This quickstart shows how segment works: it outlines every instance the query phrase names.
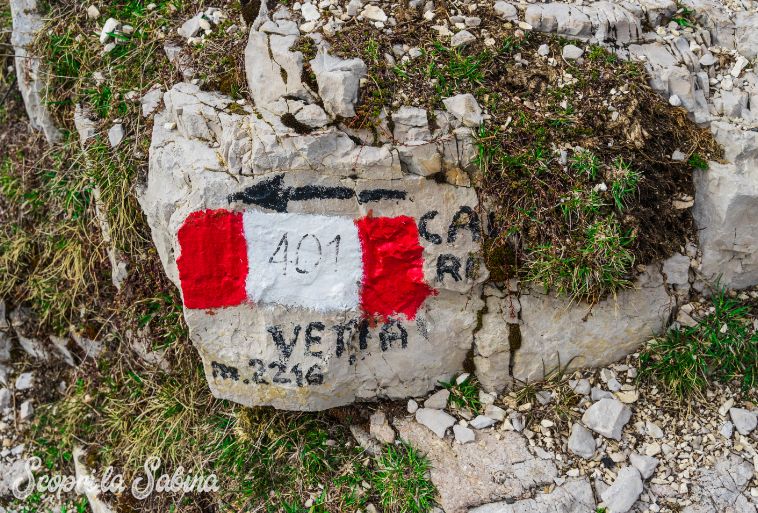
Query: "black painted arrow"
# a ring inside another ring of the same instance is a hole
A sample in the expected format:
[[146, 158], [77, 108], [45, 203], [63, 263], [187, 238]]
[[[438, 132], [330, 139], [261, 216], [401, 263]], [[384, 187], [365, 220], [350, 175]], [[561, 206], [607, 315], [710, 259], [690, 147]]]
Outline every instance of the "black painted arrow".
[[357, 192], [347, 187], [339, 186], [334, 187], [315, 185], [309, 185], [298, 187], [287, 187], [283, 185], [284, 175], [278, 175], [270, 179], [264, 180], [241, 191], [228, 196], [228, 202], [241, 201], [246, 204], [256, 205], [279, 212], [286, 212], [289, 201], [303, 201], [321, 199], [349, 199], [356, 198], [361, 204], [388, 199], [395, 199], [399, 200], [406, 199], [406, 192], [392, 189], [368, 189]]

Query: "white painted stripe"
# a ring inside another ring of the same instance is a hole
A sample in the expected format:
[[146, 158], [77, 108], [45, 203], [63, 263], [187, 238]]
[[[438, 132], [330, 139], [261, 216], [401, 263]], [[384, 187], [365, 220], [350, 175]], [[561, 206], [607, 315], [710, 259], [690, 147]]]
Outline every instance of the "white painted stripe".
[[357, 229], [352, 219], [340, 217], [285, 213], [266, 213], [255, 211], [246, 211], [243, 217], [244, 232], [247, 244], [249, 272], [246, 283], [247, 296], [256, 304], [270, 303], [308, 308], [319, 311], [357, 309], [359, 305], [359, 289], [362, 277], [362, 253]]

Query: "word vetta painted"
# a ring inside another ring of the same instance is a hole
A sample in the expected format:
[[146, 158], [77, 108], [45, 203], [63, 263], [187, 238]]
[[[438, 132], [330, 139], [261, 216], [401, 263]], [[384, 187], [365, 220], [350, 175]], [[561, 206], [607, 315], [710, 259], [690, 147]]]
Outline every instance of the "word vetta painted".
[[177, 233], [181, 252], [177, 262], [185, 306], [192, 309], [209, 309], [235, 306], [247, 302], [254, 304], [277, 304], [319, 311], [361, 311], [364, 316], [385, 318], [401, 315], [412, 321], [419, 307], [435, 290], [424, 281], [422, 248], [415, 219], [409, 216], [385, 217], [364, 217], [354, 220], [345, 217], [256, 211], [237, 212], [220, 209], [192, 212]]

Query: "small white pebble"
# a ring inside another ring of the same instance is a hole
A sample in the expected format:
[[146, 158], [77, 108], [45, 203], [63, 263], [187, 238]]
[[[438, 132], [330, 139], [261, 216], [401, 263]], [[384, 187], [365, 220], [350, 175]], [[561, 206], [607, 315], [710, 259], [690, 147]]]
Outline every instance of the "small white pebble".
[[87, 9], [86, 13], [89, 19], [96, 19], [100, 16], [100, 12], [98, 8], [94, 5], [90, 5]]

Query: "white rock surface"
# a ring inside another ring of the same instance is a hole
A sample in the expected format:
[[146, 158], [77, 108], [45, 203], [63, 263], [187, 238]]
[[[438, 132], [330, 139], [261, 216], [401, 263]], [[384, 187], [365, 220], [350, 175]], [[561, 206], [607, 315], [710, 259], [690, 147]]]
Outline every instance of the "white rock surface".
[[444, 99], [443, 103], [448, 112], [468, 127], [476, 128], [481, 124], [483, 120], [481, 108], [473, 95], [466, 93]]
[[587, 513], [595, 510], [595, 503], [591, 485], [586, 478], [580, 479], [570, 479], [549, 493], [539, 492], [532, 498], [487, 504], [470, 509], [468, 513]]
[[643, 491], [643, 483], [639, 471], [632, 467], [624, 467], [619, 471], [614, 483], [601, 494], [601, 498], [606, 505], [609, 512], [618, 513], [626, 513], [631, 509]]
[[452, 48], [456, 48], [464, 46], [475, 41], [476, 37], [470, 32], [466, 30], [461, 30], [452, 36], [450, 44]]
[[621, 440], [622, 429], [631, 418], [631, 409], [616, 399], [602, 399], [591, 405], [585, 412], [582, 418], [582, 423], [588, 428], [603, 436], [617, 440]]
[[395, 439], [395, 435], [394, 431], [390, 425], [384, 412], [380, 410], [370, 415], [370, 429], [369, 431], [372, 436], [381, 442], [386, 443], [393, 443]]
[[449, 390], [445, 389], [441, 389], [436, 392], [427, 398], [424, 402], [424, 407], [426, 408], [437, 409], [441, 410], [446, 408], [448, 400], [450, 394]]
[[[215, 395], [250, 405], [267, 404], [290, 409], [322, 409], [376, 396], [402, 398], [421, 394], [459, 373], [470, 347], [486, 271], [466, 274], [468, 255], [478, 253], [480, 235], [471, 229], [479, 222], [475, 212], [477, 201], [473, 189], [438, 183], [402, 173], [396, 153], [386, 147], [359, 146], [335, 127], [300, 136], [281, 124], [275, 113], [287, 113], [287, 99], [269, 103], [263, 120], [254, 115], [230, 114], [226, 108], [232, 101], [216, 94], [200, 92], [198, 87], [181, 82], [164, 94], [165, 110], [155, 115], [147, 186], [139, 198], [148, 219], [156, 246], [167, 274], [178, 287], [182, 286], [176, 261], [181, 252], [177, 232], [191, 213], [208, 209], [234, 209], [259, 212], [260, 219], [275, 219], [269, 209], [245, 202], [248, 187], [276, 190], [317, 187], [342, 187], [354, 192], [389, 189], [412, 201], [399, 199], [358, 202], [357, 198], [283, 202], [289, 213], [277, 213], [284, 224], [257, 223], [249, 229], [265, 231], [255, 237], [271, 242], [272, 255], [284, 231], [306, 229], [295, 215], [336, 216], [325, 224], [321, 217], [311, 228], [322, 231], [350, 225], [371, 211], [374, 217], [409, 216], [420, 231], [423, 280], [438, 291], [424, 300], [413, 319], [395, 318], [371, 326], [361, 322], [361, 312], [352, 306], [346, 309], [325, 303], [323, 289], [313, 288], [314, 296], [306, 296], [295, 272], [285, 278], [272, 274], [259, 283], [281, 284], [258, 289], [264, 305], [243, 304], [216, 309], [184, 308], [191, 338], [203, 357], [208, 380]], [[300, 302], [315, 301], [321, 310], [291, 307], [289, 297]], [[320, 377], [298, 387], [297, 372], [302, 372], [302, 380], [310, 369]], [[319, 337], [318, 350], [306, 348], [306, 332]], [[340, 258], [352, 258], [346, 237], [342, 237]], [[297, 241], [305, 234], [292, 232], [291, 252], [297, 250]], [[331, 283], [327, 273], [315, 283]], [[324, 246], [335, 237], [324, 232]], [[166, 123], [175, 123], [176, 130], [166, 130]], [[344, 283], [345, 272], [337, 274]]]
[[758, 413], [742, 408], [729, 408], [729, 415], [737, 431], [742, 435], [747, 436], [758, 426]]
[[731, 439], [732, 436], [734, 431], [734, 425], [731, 421], [727, 421], [725, 422], [724, 422], [719, 431], [719, 432], [723, 437], [727, 439]]
[[17, 484], [19, 489], [24, 489], [28, 480], [26, 472], [26, 461], [22, 459], [20, 459], [6, 463], [0, 463], [0, 496], [7, 497], [11, 495], [14, 485]]
[[577, 380], [569, 380], [569, 385], [573, 391], [577, 394], [581, 396], [588, 396], [591, 392], [591, 385], [588, 379], [584, 378]]
[[586, 459], [591, 459], [594, 455], [596, 447], [596, 443], [592, 434], [589, 430], [576, 421], [572, 426], [570, 435], [568, 441], [568, 450], [577, 455]]
[[725, 123], [715, 122], [712, 127], [716, 140], [724, 146], [727, 164], [711, 162], [705, 171], [694, 171], [694, 181], [696, 190], [693, 216], [699, 229], [698, 233], [702, 251], [701, 273], [709, 280], [719, 279], [722, 286], [733, 288], [744, 288], [758, 283], [758, 219], [754, 214], [758, 206], [758, 133], [739, 130]]
[[52, 335], [49, 338], [53, 346], [58, 352], [60, 356], [66, 364], [72, 367], [77, 366], [73, 356], [68, 348], [68, 340], [69, 339]]
[[327, 125], [329, 123], [330, 119], [324, 110], [319, 106], [314, 104], [310, 104], [305, 106], [295, 114], [295, 119], [307, 126], [313, 128], [320, 128]]
[[123, 140], [125, 134], [124, 131], [123, 124], [117, 123], [112, 126], [108, 131], [108, 138], [110, 146], [113, 148], [117, 147]]
[[33, 358], [41, 360], [48, 360], [49, 354], [41, 341], [37, 339], [25, 337], [17, 332], [17, 336], [19, 344], [26, 353]]
[[317, 7], [311, 3], [304, 3], [301, 9], [301, 13], [303, 17], [306, 21], [315, 21], [320, 19], [320, 13]]
[[568, 44], [563, 47], [562, 51], [562, 55], [563, 59], [568, 60], [576, 60], [582, 57], [584, 51], [580, 48], [572, 44]]
[[588, 365], [597, 366], [609, 364], [632, 352], [653, 335], [665, 329], [674, 301], [667, 294], [659, 266], [649, 265], [646, 272], [639, 277], [634, 289], [621, 291], [615, 299], [609, 298], [595, 305], [588, 314], [587, 308], [564, 298], [558, 298], [533, 289], [523, 292], [519, 298], [521, 309], [520, 322], [521, 346], [513, 355], [513, 377], [523, 381], [537, 381], [543, 377], [543, 370], [551, 371], [560, 364], [570, 369]]
[[418, 107], [402, 106], [396, 112], [392, 113], [393, 129], [393, 136], [396, 141], [403, 144], [417, 144], [421, 142], [425, 142], [431, 140], [431, 133], [426, 110]]
[[486, 285], [484, 291], [487, 313], [481, 316], [481, 326], [474, 336], [474, 360], [478, 378], [485, 390], [500, 392], [509, 384], [511, 350], [510, 343], [510, 334], [517, 329], [512, 323], [518, 323], [518, 316], [521, 308], [518, 298], [514, 295], [505, 293], [490, 285]]
[[383, 9], [373, 4], [369, 4], [362, 10], [361, 15], [365, 18], [377, 22], [387, 22], [388, 18]]
[[38, 11], [36, 0], [11, 0], [10, 5], [12, 24], [11, 42], [14, 51], [17, 82], [32, 128], [43, 132], [48, 142], [52, 144], [60, 140], [61, 135], [46, 107], [45, 84], [41, 79], [42, 75], [40, 60], [32, 54], [30, 50], [38, 32], [44, 28], [44, 23]]
[[159, 106], [163, 96], [163, 91], [158, 87], [150, 89], [140, 100], [142, 113], [142, 117], [148, 117], [156, 111]]
[[[489, 287], [481, 297], [481, 278], [464, 276], [463, 253], [478, 251], [478, 241], [446, 242], [455, 204], [477, 207], [467, 171], [476, 152], [471, 133], [485, 118], [472, 95], [459, 95], [444, 101], [447, 112], [430, 112], [407, 106], [382, 115], [395, 128], [382, 146], [355, 143], [337, 117], [353, 117], [366, 65], [359, 59], [340, 59], [331, 55], [317, 32], [311, 33], [319, 52], [311, 64], [317, 80], [317, 92], [302, 82], [303, 55], [291, 49], [301, 35], [298, 15], [284, 6], [265, 8], [251, 28], [245, 58], [249, 86], [259, 118], [245, 105], [243, 115], [228, 108], [232, 100], [179, 83], [166, 94], [166, 110], [155, 117], [149, 184], [142, 199], [166, 271], [178, 286], [176, 231], [191, 211], [229, 207], [240, 211], [249, 208], [238, 202], [231, 207], [227, 196], [281, 175], [285, 190], [301, 187], [397, 188], [414, 197], [410, 210], [398, 202], [387, 202], [377, 209], [338, 200], [323, 201], [320, 206], [291, 202], [296, 214], [343, 216], [347, 224], [371, 210], [385, 216], [410, 215], [420, 229], [422, 216], [430, 229], [421, 239], [424, 255], [424, 279], [441, 293], [426, 300], [423, 315], [403, 325], [408, 337], [401, 356], [385, 359], [370, 344], [381, 343], [382, 326], [369, 333], [362, 350], [359, 329], [343, 333], [351, 341], [320, 343], [335, 350], [326, 363], [335, 382], [312, 393], [289, 386], [242, 386], [257, 374], [244, 367], [249, 360], [275, 364], [280, 356], [263, 328], [285, 324], [294, 336], [295, 356], [282, 372], [301, 371], [309, 356], [293, 329], [323, 321], [327, 333], [345, 319], [336, 313], [326, 321], [310, 320], [304, 324], [269, 302], [252, 313], [237, 306], [209, 315], [192, 308], [185, 311], [194, 341], [201, 349], [214, 392], [250, 404], [272, 404], [299, 409], [318, 409], [360, 398], [418, 396], [460, 371], [483, 299], [488, 304], [473, 345], [477, 377], [487, 391], [499, 391], [516, 379], [534, 381], [561, 362], [575, 366], [607, 364], [635, 350], [641, 343], [664, 329], [674, 302], [667, 292], [681, 294], [689, 288], [689, 257], [678, 255], [662, 264], [651, 264], [633, 289], [591, 308], [522, 288], [520, 297]], [[750, 58], [755, 46], [749, 16], [737, 15], [730, 33], [712, 22], [707, 31], [659, 36], [644, 33], [642, 28], [668, 22], [676, 9], [673, 4], [561, 4], [525, 4], [520, 25], [574, 39], [579, 50], [589, 41], [613, 43], [622, 57], [644, 60], [652, 76], [652, 85], [667, 99], [674, 96], [700, 121], [709, 121], [715, 93], [721, 110], [749, 117], [746, 86], [752, 78], [750, 67], [729, 65], [725, 70], [714, 57], [713, 72], [728, 75], [719, 87], [698, 61], [708, 53], [722, 55], [711, 39]], [[702, 273], [709, 278], [723, 269], [728, 284], [744, 287], [758, 280], [754, 198], [755, 143], [751, 132], [713, 123], [718, 139], [727, 141], [727, 165], [697, 174], [694, 213], [701, 233]], [[352, 0], [345, 14], [373, 30], [393, 26], [389, 6]], [[438, 259], [450, 253], [462, 261], [458, 272], [443, 273], [443, 287], [436, 287]], [[457, 19], [455, 28], [479, 37], [477, 13], [474, 9]], [[310, 24], [337, 11], [323, 2], [300, 11]], [[520, 10], [506, 2], [496, 2], [495, 9], [501, 18], [517, 20]], [[299, 135], [281, 121], [286, 113], [313, 130]], [[715, 20], [722, 11], [711, 5], [698, 6], [698, 20]], [[454, 185], [424, 183], [432, 174]], [[424, 369], [411, 376], [410, 362], [423, 362]], [[520, 348], [511, 351], [511, 336], [520, 333]], [[451, 351], [432, 346], [431, 340], [445, 340]], [[608, 383], [611, 390], [623, 387], [621, 380]], [[345, 364], [348, 346], [354, 362]], [[592, 390], [593, 399], [609, 392]], [[401, 48], [395, 58], [412, 52]], [[620, 389], [626, 398], [633, 392]]]
[[455, 439], [458, 443], [463, 444], [474, 442], [476, 438], [475, 432], [471, 429], [457, 424], [453, 426], [453, 431]]
[[642, 478], [646, 480], [652, 476], [659, 463], [659, 459], [652, 457], [633, 453], [629, 455], [629, 461], [639, 472]]
[[74, 117], [74, 124], [80, 139], [80, 144], [83, 148], [89, 140], [94, 138], [97, 132], [97, 124], [94, 120], [92, 114], [89, 110], [82, 107], [81, 104], [77, 104], [75, 108]]
[[250, 32], [245, 52], [245, 69], [250, 93], [256, 105], [260, 108], [265, 108], [270, 104], [283, 97], [289, 97], [309, 100], [313, 98], [301, 81], [303, 66], [303, 53], [289, 50], [296, 42], [300, 34], [296, 23], [287, 16], [273, 20], [266, 18], [264, 22], [254, 25]]
[[496, 422], [495, 420], [484, 415], [479, 415], [472, 419], [468, 424], [475, 429], [481, 430], [493, 426]]
[[507, 411], [497, 406], [493, 404], [488, 404], [485, 408], [484, 415], [497, 421], [501, 422], [505, 419]]
[[686, 255], [676, 254], [663, 262], [662, 271], [665, 277], [666, 283], [680, 287], [684, 287], [689, 285], [689, 277], [690, 259]]
[[11, 408], [11, 402], [12, 398], [11, 393], [9, 389], [2, 387], [4, 388], [0, 388], [0, 414], [7, 408]]
[[29, 421], [33, 416], [34, 412], [34, 408], [31, 400], [27, 400], [22, 402], [19, 408], [19, 421], [24, 422]]
[[112, 38], [112, 34], [120, 28], [121, 24], [117, 19], [113, 18], [108, 18], [103, 25], [99, 38], [101, 44], [105, 44], [109, 42]]
[[356, 58], [350, 59], [342, 59], [333, 56], [324, 51], [320, 51], [310, 63], [312, 69], [316, 77], [319, 95], [324, 103], [324, 107], [327, 113], [333, 116], [351, 117], [355, 115], [355, 105], [358, 99], [358, 92], [360, 80], [366, 74], [367, 70], [365, 63], [360, 59]]
[[444, 438], [446, 431], [456, 423], [456, 418], [441, 410], [431, 409], [426, 407], [424, 408], [420, 408], [416, 411], [415, 416], [416, 421], [430, 430], [440, 438]]
[[496, 13], [501, 17], [506, 20], [518, 20], [518, 10], [514, 5], [504, 1], [500, 0], [495, 3], [493, 7]]
[[702, 468], [698, 469], [691, 492], [687, 492], [692, 504], [683, 509], [683, 513], [756, 513], [757, 509], [756, 505], [757, 501], [755, 495], [751, 495], [746, 488], [754, 474], [754, 465], [744, 460], [735, 454], [729, 454], [728, 456], [720, 457], [712, 468]]
[[552, 483], [557, 474], [556, 466], [552, 461], [539, 459], [530, 452], [525, 438], [516, 432], [476, 431], [476, 442], [463, 445], [439, 438], [425, 427], [409, 419], [396, 419], [395, 424], [399, 438], [408, 442], [429, 458], [431, 479], [439, 493], [438, 503], [444, 511], [452, 513], [466, 512], [470, 508], [484, 504], [519, 497]]
[[649, 436], [658, 440], [664, 437], [665, 435], [662, 429], [654, 422], [649, 420], [645, 422], [645, 431]]
[[27, 390], [32, 388], [34, 384], [34, 372], [26, 372], [18, 375], [15, 382], [15, 389], [19, 391]]
[[204, 30], [203, 25], [207, 26], [207, 20], [204, 19], [201, 13], [187, 20], [177, 29], [177, 33], [182, 37], [186, 39], [194, 38]]

